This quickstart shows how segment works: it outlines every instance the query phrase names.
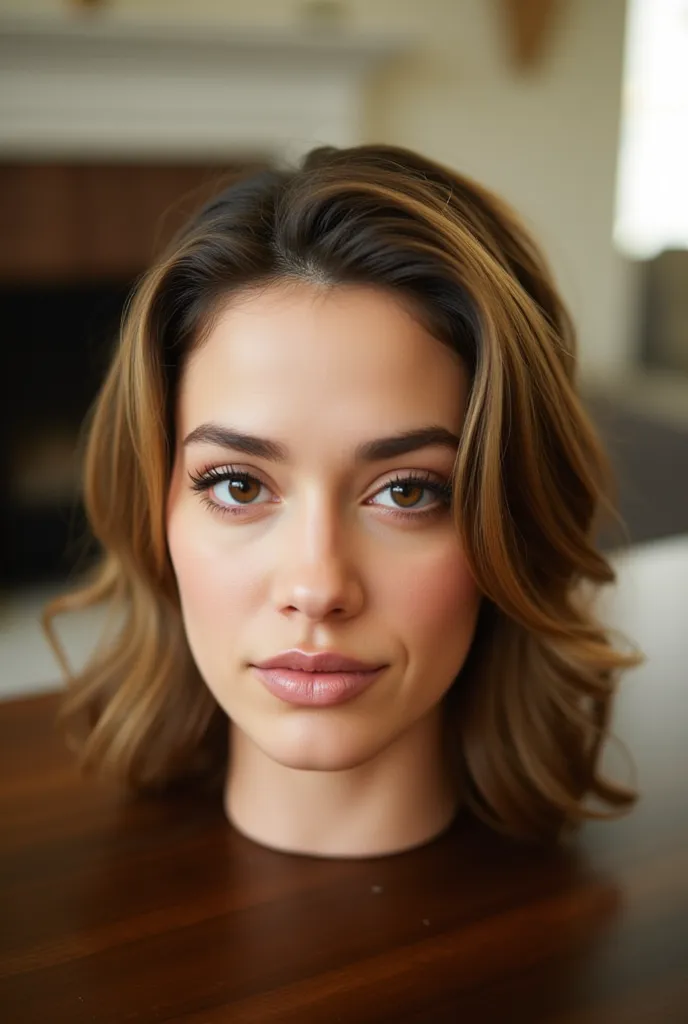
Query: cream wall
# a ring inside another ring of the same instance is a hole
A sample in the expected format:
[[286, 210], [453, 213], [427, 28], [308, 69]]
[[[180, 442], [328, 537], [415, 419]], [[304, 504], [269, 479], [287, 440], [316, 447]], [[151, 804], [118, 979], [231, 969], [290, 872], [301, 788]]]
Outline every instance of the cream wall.
[[[382, 74], [371, 84], [366, 120], [366, 139], [401, 143], [448, 163], [499, 191], [521, 212], [545, 248], [576, 319], [580, 335], [581, 375], [590, 378], [609, 377], [625, 370], [634, 346], [631, 267], [613, 250], [612, 237], [625, 8], [625, 0], [561, 0], [563, 9], [543, 66], [531, 75], [517, 74], [509, 65], [499, 0], [342, 0], [343, 22], [354, 30], [391, 31], [413, 37], [416, 52]], [[113, 0], [103, 5], [104, 13], [216, 20], [245, 25], [288, 27], [298, 22], [306, 5], [295, 0], [138, 0]], [[65, 0], [0, 0], [0, 13], [71, 13], [76, 5]]]

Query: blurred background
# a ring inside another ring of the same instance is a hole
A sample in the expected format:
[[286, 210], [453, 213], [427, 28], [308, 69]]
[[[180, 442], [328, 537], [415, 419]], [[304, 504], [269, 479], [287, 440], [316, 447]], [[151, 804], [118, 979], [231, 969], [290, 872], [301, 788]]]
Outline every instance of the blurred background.
[[[578, 325], [581, 389], [618, 473], [620, 510], [633, 545], [688, 532], [688, 0], [194, 0], [0, 0], [0, 698], [57, 688], [60, 674], [37, 625], [41, 606], [77, 576], [91, 558], [79, 498], [79, 434], [112, 350], [124, 301], [134, 281], [177, 226], [232, 170], [292, 160], [316, 144], [380, 141], [406, 145], [478, 179], [514, 204], [544, 248]], [[63, 621], [66, 646], [78, 664], [97, 636], [98, 612]]]

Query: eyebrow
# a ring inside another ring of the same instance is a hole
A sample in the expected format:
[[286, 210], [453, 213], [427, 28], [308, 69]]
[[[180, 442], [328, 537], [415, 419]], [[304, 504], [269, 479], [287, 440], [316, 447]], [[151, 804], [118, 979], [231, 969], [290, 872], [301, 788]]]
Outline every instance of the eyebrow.
[[[460, 441], [459, 437], [440, 425], [431, 425], [404, 431], [391, 436], [370, 440], [358, 445], [354, 453], [355, 460], [368, 463], [389, 459], [428, 447], [442, 447], [457, 451]], [[183, 441], [184, 447], [198, 443], [206, 443], [241, 452], [247, 455], [283, 464], [289, 460], [289, 451], [287, 447], [276, 441], [241, 432], [233, 428], [210, 422], [202, 424], [191, 431]]]

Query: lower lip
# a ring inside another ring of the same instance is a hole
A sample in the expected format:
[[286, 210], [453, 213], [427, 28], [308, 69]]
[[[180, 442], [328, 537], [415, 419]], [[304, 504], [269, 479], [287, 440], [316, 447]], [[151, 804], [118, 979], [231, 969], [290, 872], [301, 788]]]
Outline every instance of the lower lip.
[[253, 666], [259, 677], [268, 691], [285, 702], [302, 706], [331, 706], [346, 702], [357, 696], [370, 686], [381, 674], [383, 668], [370, 671], [318, 673], [279, 668], [275, 669], [263, 669]]

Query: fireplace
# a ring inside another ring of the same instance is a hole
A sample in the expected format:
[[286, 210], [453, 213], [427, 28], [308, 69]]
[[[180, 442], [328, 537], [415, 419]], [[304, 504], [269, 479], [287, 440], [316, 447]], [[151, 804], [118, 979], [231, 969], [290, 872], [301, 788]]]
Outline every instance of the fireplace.
[[82, 15], [74, 9], [57, 15], [0, 16], [0, 300], [4, 330], [0, 348], [2, 449], [0, 453], [0, 584], [61, 580], [92, 557], [78, 497], [78, 442], [83, 422], [105, 368], [126, 293], [174, 227], [237, 166], [289, 163], [316, 144], [352, 145], [364, 140], [365, 95], [369, 74], [412, 51], [410, 40], [392, 35], [370, 36], [316, 19], [275, 30], [204, 21], [200, 15], [177, 23], [163, 16], [148, 20], [107, 9]]
[[0, 476], [2, 520], [1, 539], [2, 579], [5, 584], [16, 585], [61, 579], [89, 561], [95, 550], [86, 529], [80, 498], [79, 442], [82, 425], [101, 380], [131, 281], [115, 280], [85, 284], [20, 284], [0, 287], [0, 312], [3, 324], [2, 371], [2, 472]]
[[117, 337], [124, 304], [137, 278], [180, 224], [209, 196], [242, 171], [266, 164], [258, 158], [244, 166], [83, 163], [46, 164], [18, 163], [0, 165], [0, 219], [4, 243], [0, 260], [0, 315], [4, 326], [0, 354], [0, 585], [12, 587], [63, 581], [87, 566], [97, 552], [86, 525], [81, 499], [81, 457], [84, 423], [104, 375]]

